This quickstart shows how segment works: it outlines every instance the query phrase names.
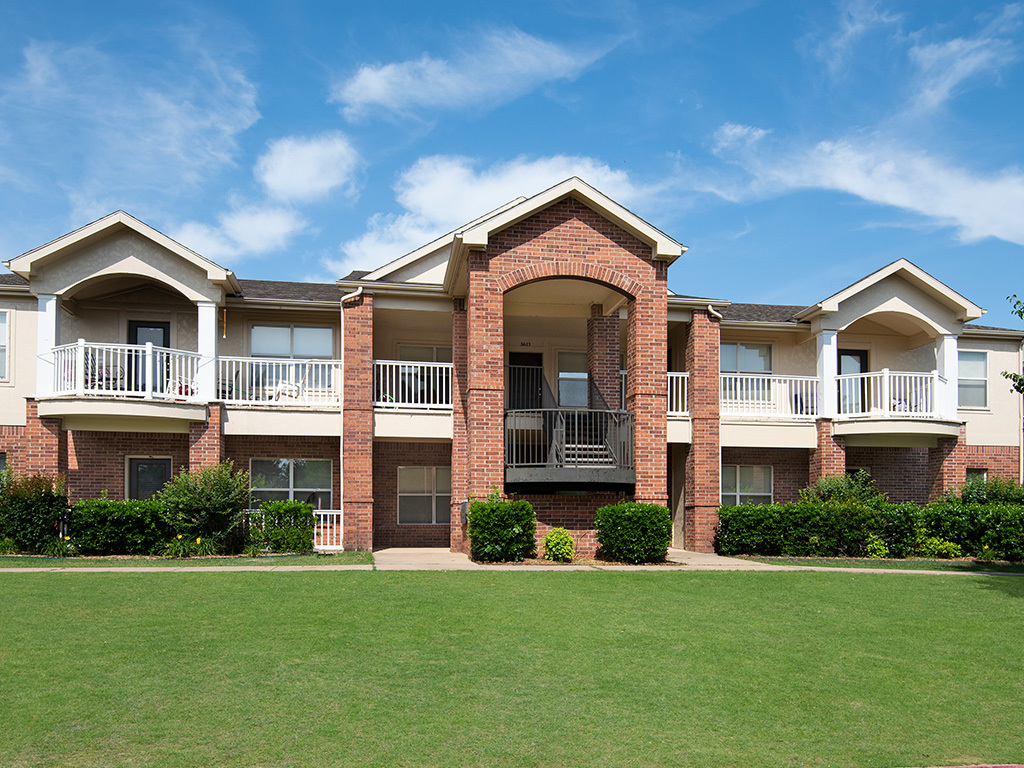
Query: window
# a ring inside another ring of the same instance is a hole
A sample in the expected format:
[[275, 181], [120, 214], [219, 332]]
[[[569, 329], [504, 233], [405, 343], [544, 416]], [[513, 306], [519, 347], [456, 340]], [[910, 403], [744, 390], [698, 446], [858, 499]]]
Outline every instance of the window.
[[588, 364], [586, 352], [559, 352], [557, 356], [558, 362], [558, 398], [560, 406], [574, 408], [586, 408], [588, 404], [588, 375], [587, 370]]
[[729, 343], [722, 343], [720, 347], [720, 364], [722, 372], [745, 373], [772, 373], [772, 367], [771, 344]]
[[149, 499], [162, 489], [172, 476], [172, 460], [168, 457], [144, 457], [136, 458], [128, 457], [128, 499]]
[[257, 506], [264, 501], [295, 500], [309, 503], [316, 509], [331, 509], [332, 493], [332, 461], [317, 459], [252, 459], [250, 463], [250, 483], [253, 505]]
[[410, 344], [400, 344], [398, 347], [398, 359], [402, 361], [421, 362], [439, 362], [448, 363], [452, 362], [452, 348], [444, 346], [414, 345]]
[[451, 467], [398, 467], [398, 524], [450, 524], [451, 484]]
[[251, 337], [251, 354], [255, 357], [266, 357], [308, 359], [331, 359], [333, 355], [333, 330], [329, 327], [278, 326], [270, 325], [253, 325]]
[[0, 311], [0, 380], [6, 380], [8, 377], [8, 323], [8, 311]]
[[0, 473], [6, 472], [7, 467], [7, 456], [6, 452], [0, 452]]
[[988, 407], [987, 398], [987, 352], [961, 351], [958, 354], [958, 389], [959, 407], [964, 408], [984, 408]]
[[773, 467], [769, 466], [723, 465], [721, 475], [721, 505], [754, 504], [772, 503], [773, 498]]
[[983, 468], [966, 468], [966, 482], [977, 481], [987, 481], [987, 469]]

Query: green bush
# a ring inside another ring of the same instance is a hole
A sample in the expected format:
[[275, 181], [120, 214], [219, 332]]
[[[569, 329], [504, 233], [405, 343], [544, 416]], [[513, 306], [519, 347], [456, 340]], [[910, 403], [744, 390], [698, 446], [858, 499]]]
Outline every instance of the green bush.
[[889, 551], [887, 545], [880, 538], [873, 536], [868, 542], [865, 549], [865, 557], [871, 559], [883, 559], [889, 557]]
[[935, 536], [928, 536], [926, 529], [920, 529], [917, 541], [912, 554], [918, 557], [933, 559], [949, 559], [958, 558], [963, 556], [961, 547], [954, 543]]
[[156, 497], [164, 505], [164, 519], [169, 530], [185, 539], [206, 539], [221, 549], [240, 543], [240, 536], [236, 536], [244, 510], [250, 505], [249, 474], [244, 471], [235, 472], [231, 461], [188, 472], [184, 470], [169, 481]]
[[157, 553], [162, 549], [171, 532], [165, 520], [163, 504], [156, 500], [115, 500], [104, 498], [83, 500], [73, 505], [69, 514], [67, 532], [81, 553], [88, 555], [143, 555]]
[[671, 541], [672, 527], [671, 516], [668, 508], [659, 505], [633, 502], [623, 502], [606, 506], [597, 510], [595, 517], [596, 534], [603, 556], [624, 562], [635, 563], [652, 562], [664, 559]]
[[12, 539], [5, 537], [0, 539], [0, 556], [14, 554], [17, 550], [15, 543]]
[[544, 539], [544, 559], [556, 562], [568, 563], [574, 559], [575, 553], [574, 541], [566, 528], [558, 527], [548, 532]]
[[467, 532], [471, 540], [471, 556], [476, 560], [492, 562], [507, 561], [519, 561], [536, 554], [536, 543], [535, 539], [536, 521], [535, 514], [529, 502], [522, 499], [502, 499], [495, 490], [483, 501], [477, 500], [470, 505], [468, 519]]
[[888, 500], [885, 494], [877, 490], [869, 473], [862, 469], [853, 474], [846, 474], [826, 476], [818, 479], [814, 485], [801, 490], [800, 495], [801, 499], [806, 501], [839, 502], [858, 502], [871, 506], [880, 506], [886, 504]]
[[313, 534], [316, 521], [316, 517], [310, 504], [296, 501], [272, 501], [263, 503], [260, 509], [249, 513], [248, 536], [248, 545], [252, 547], [252, 552], [285, 552], [298, 553], [311, 551], [313, 547]]
[[191, 539], [179, 533], [163, 547], [162, 556], [170, 558], [182, 558], [218, 555], [219, 548], [214, 539], [198, 537]]
[[42, 553], [58, 538], [60, 521], [67, 515], [68, 502], [62, 478], [55, 478], [43, 475], [19, 476], [4, 471], [0, 480], [0, 538], [11, 539], [17, 552]]
[[947, 500], [956, 500], [969, 504], [1008, 503], [1015, 504], [1024, 504], [1024, 486], [1012, 480], [1007, 480], [997, 477], [985, 480], [973, 480], [966, 483], [959, 493], [952, 493], [947, 496]]

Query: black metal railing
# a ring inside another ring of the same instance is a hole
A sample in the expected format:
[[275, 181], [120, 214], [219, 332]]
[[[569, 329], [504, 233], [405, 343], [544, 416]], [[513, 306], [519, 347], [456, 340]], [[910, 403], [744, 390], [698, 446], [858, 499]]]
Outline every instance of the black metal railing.
[[505, 414], [505, 454], [506, 466], [512, 468], [591, 468], [634, 469], [633, 444], [634, 423], [632, 414], [618, 411], [557, 408], [507, 410]]

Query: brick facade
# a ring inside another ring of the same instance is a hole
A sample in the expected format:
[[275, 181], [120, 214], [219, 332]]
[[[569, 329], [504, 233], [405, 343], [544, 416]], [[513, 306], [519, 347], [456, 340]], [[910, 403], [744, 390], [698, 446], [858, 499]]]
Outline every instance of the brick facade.
[[986, 469], [990, 478], [997, 477], [1007, 480], [1017, 480], [1020, 476], [1020, 449], [1016, 446], [982, 446], [966, 445], [965, 450], [965, 469]]
[[590, 557], [596, 554], [598, 546], [594, 524], [595, 512], [603, 506], [621, 501], [624, 497], [611, 493], [595, 493], [583, 495], [530, 494], [521, 496], [531, 503], [537, 518], [536, 530], [537, 552], [538, 556], [543, 556], [543, 540], [550, 530], [557, 527], [565, 528], [573, 538], [577, 555]]
[[373, 547], [377, 549], [387, 547], [449, 547], [451, 537], [450, 524], [411, 525], [398, 523], [397, 480], [399, 466], [450, 467], [452, 459], [452, 447], [451, 443], [429, 442], [390, 442], [376, 441], [373, 447]]
[[194, 421], [189, 423], [189, 455], [188, 462], [190, 468], [194, 469], [218, 464], [224, 460], [222, 427], [223, 421], [223, 405], [219, 403], [211, 403], [207, 408], [207, 420], [203, 422]]
[[342, 498], [345, 512], [343, 521], [346, 550], [370, 551], [373, 545], [372, 532], [373, 490], [372, 484], [373, 399], [373, 297], [367, 293], [345, 303], [342, 308], [343, 321], [344, 389], [342, 453], [343, 457]]
[[[596, 409], [605, 407], [611, 410], [619, 410], [621, 406], [621, 387], [620, 322], [618, 316], [605, 316], [603, 306], [595, 303], [591, 308], [591, 315], [587, 323], [587, 344], [588, 378], [590, 385], [590, 407]], [[603, 401], [598, 403], [598, 396]]]
[[929, 448], [916, 447], [873, 447], [851, 446], [846, 449], [846, 466], [851, 467], [865, 467], [869, 469], [876, 488], [888, 495], [893, 502], [911, 502], [922, 504], [928, 500], [930, 487], [929, 474]]
[[127, 473], [127, 458], [132, 456], [161, 457], [170, 457], [172, 474], [176, 474], [182, 469], [190, 469], [189, 436], [184, 434], [81, 431], [67, 431], [68, 459], [67, 482], [71, 501], [98, 497], [105, 491], [111, 499], [124, 499]]
[[843, 437], [834, 435], [832, 421], [828, 419], [818, 419], [816, 423], [817, 437], [817, 449], [813, 451], [810, 458], [809, 477], [809, 483], [814, 483], [821, 478], [845, 473], [847, 461], [845, 441]]
[[686, 454], [683, 497], [684, 507], [684, 548], [694, 551], [711, 552], [718, 523], [717, 509], [720, 505], [720, 450], [719, 433], [720, 339], [718, 319], [706, 310], [694, 310], [686, 338], [685, 353], [685, 366], [689, 373], [689, 410], [691, 415], [692, 443]]

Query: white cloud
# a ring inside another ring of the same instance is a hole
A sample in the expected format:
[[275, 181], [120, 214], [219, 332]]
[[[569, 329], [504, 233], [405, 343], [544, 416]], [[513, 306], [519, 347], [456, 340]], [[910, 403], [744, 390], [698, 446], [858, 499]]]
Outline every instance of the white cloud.
[[187, 247], [214, 261], [224, 260], [264, 254], [284, 248], [294, 236], [303, 231], [309, 225], [298, 214], [287, 208], [268, 206], [233, 207], [229, 212], [219, 214], [217, 227], [197, 222], [186, 222], [171, 234], [173, 238]]
[[846, 68], [855, 48], [859, 41], [874, 30], [897, 24], [901, 21], [901, 17], [879, 9], [879, 0], [849, 0], [839, 4], [840, 19], [838, 29], [815, 47], [815, 52], [827, 65], [833, 76]]
[[237, 137], [258, 119], [255, 87], [224, 54], [209, 54], [209, 47], [179, 33], [161, 57], [114, 55], [92, 45], [65, 45], [54, 42], [32, 42], [22, 50], [23, 65], [17, 74], [0, 82], [0, 140], [8, 167], [41, 190], [62, 187], [76, 195], [76, 207], [85, 211], [115, 197], [120, 206], [152, 193], [191, 189], [232, 163], [237, 152]]
[[720, 154], [725, 151], [739, 147], [748, 148], [765, 137], [771, 131], [764, 129], [732, 123], [725, 123], [718, 128], [713, 137], [713, 150], [715, 154]]
[[338, 189], [347, 197], [354, 197], [356, 193], [355, 174], [360, 164], [360, 156], [344, 134], [336, 131], [308, 138], [288, 137], [271, 142], [267, 151], [257, 161], [255, 174], [273, 199], [307, 202], [322, 199]]
[[[812, 147], [793, 151], [787, 154], [739, 151], [732, 159], [752, 176], [745, 190], [748, 197], [770, 197], [801, 189], [818, 189], [844, 192], [876, 204], [892, 206], [924, 216], [938, 224], [955, 228], [962, 242], [971, 242], [990, 237], [1024, 245], [1024, 217], [1019, 216], [1024, 207], [1024, 173], [1014, 167], [997, 174], [978, 173], [931, 154], [876, 137], [821, 142]], [[735, 188], [730, 192], [715, 191], [731, 200], [739, 197]]]
[[423, 109], [453, 109], [467, 106], [492, 105], [509, 101], [548, 81], [575, 78], [588, 66], [603, 55], [604, 51], [574, 50], [527, 34], [514, 28], [493, 31], [478, 37], [475, 43], [448, 59], [435, 58], [426, 54], [415, 60], [361, 67], [353, 76], [335, 86], [331, 100], [342, 104], [345, 117], [353, 121], [373, 111], [407, 114]]
[[920, 109], [931, 110], [949, 100], [966, 80], [983, 73], [997, 71], [1017, 58], [1016, 47], [1012, 40], [1001, 36], [1019, 25], [1022, 9], [1021, 5], [1010, 5], [976, 37], [960, 37], [942, 42], [913, 46], [908, 54], [918, 69], [918, 76], [915, 88], [918, 94], [914, 104]]
[[341, 244], [342, 258], [323, 262], [330, 273], [340, 276], [355, 268], [371, 269], [380, 266], [520, 196], [531, 196], [571, 176], [578, 176], [624, 205], [636, 204], [649, 196], [656, 190], [635, 185], [624, 171], [614, 170], [598, 160], [589, 157], [560, 155], [533, 159], [522, 157], [480, 169], [475, 161], [465, 157], [440, 155], [422, 158], [402, 174], [395, 186], [396, 198], [404, 210], [397, 214], [375, 216], [368, 221], [366, 234]]

